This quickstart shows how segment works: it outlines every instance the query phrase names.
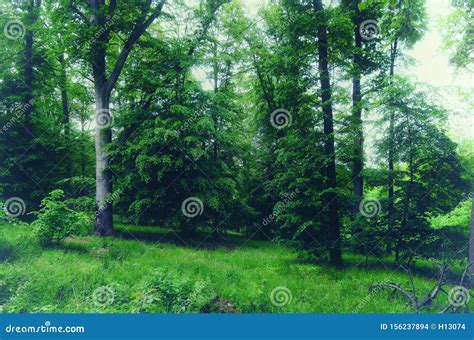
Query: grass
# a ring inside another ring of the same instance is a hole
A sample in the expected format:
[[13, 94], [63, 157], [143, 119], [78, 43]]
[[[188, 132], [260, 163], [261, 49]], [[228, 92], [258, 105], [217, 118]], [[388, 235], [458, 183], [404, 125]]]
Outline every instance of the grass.
[[[186, 308], [169, 307], [176, 301], [190, 301], [189, 296], [196, 300], [200, 297], [208, 302], [214, 295], [244, 313], [403, 313], [412, 312], [401, 296], [397, 295], [389, 299], [390, 292], [382, 290], [370, 293], [367, 287], [374, 283], [385, 281], [397, 282], [408, 289], [409, 277], [403, 272], [395, 271], [389, 258], [381, 262], [375, 259], [370, 259], [368, 268], [364, 268], [365, 257], [346, 253], [344, 259], [347, 265], [342, 269], [301, 262], [293, 250], [268, 241], [245, 240], [235, 235], [229, 236], [227, 241], [206, 240], [200, 247], [185, 245], [175, 237], [170, 237], [165, 229], [146, 227], [118, 226], [118, 238], [101, 238], [92, 236], [69, 240], [60, 248], [42, 250], [38, 245], [29, 226], [1, 225], [0, 230], [0, 312], [15, 312], [89, 313], [96, 312], [112, 313], [117, 312], [190, 312], [202, 310], [194, 308], [188, 303]], [[291, 292], [291, 302], [281, 306], [274, 305], [270, 297], [275, 287], [287, 287], [282, 296]], [[113, 292], [113, 302], [98, 305], [94, 300], [94, 292], [101, 286]], [[435, 281], [424, 276], [414, 276], [415, 285], [421, 296], [429, 292]], [[448, 303], [447, 296], [441, 295], [437, 302], [440, 306]]]

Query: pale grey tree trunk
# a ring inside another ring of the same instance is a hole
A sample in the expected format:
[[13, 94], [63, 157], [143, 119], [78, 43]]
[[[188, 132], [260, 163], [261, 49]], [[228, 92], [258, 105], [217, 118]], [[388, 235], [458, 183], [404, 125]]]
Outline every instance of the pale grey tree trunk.
[[[161, 13], [166, 0], [160, 0], [153, 10], [151, 6], [153, 2], [148, 1], [142, 13], [136, 21], [130, 34], [126, 40], [116, 60], [109, 77], [107, 77], [107, 46], [110, 40], [110, 25], [107, 21], [113, 17], [116, 6], [116, 0], [106, 2], [102, 0], [89, 0], [90, 16], [89, 25], [95, 28], [95, 32], [102, 32], [97, 36], [91, 37], [92, 41], [90, 52], [95, 91], [95, 122], [96, 126], [95, 130], [96, 172], [96, 217], [94, 234], [104, 236], [113, 234], [113, 216], [111, 194], [112, 196], [112, 174], [106, 149], [112, 140], [112, 132], [111, 127], [112, 119], [110, 111], [110, 96], [120, 75], [124, 65], [134, 45], [146, 30]], [[108, 11], [107, 17], [104, 10]]]
[[95, 152], [96, 150], [96, 217], [95, 234], [104, 236], [112, 234], [113, 230], [113, 216], [112, 205], [108, 196], [112, 194], [112, 175], [109, 166], [107, 151], [107, 147], [111, 142], [111, 129], [109, 125], [111, 121], [109, 106], [109, 94], [102, 88], [98, 88], [95, 95], [96, 103]]

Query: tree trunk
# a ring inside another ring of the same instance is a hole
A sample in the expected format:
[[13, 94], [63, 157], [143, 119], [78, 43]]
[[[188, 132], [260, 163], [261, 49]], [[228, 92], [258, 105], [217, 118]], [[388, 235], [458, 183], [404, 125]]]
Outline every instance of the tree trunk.
[[[96, 210], [95, 235], [109, 235], [113, 233], [113, 217], [111, 197], [112, 193], [112, 173], [109, 166], [109, 159], [107, 155], [107, 148], [113, 139], [110, 125], [112, 119], [109, 108], [110, 96], [121, 73], [124, 65], [134, 45], [147, 29], [162, 12], [166, 0], [160, 0], [155, 8], [151, 10], [152, 1], [147, 1], [146, 9], [135, 23], [118, 56], [109, 77], [107, 77], [107, 46], [109, 42], [110, 32], [103, 6], [108, 6], [108, 13], [111, 18], [116, 6], [116, 1], [106, 2], [102, 0], [89, 0], [89, 7], [91, 12], [90, 23], [100, 34], [94, 37], [90, 52], [90, 59], [94, 80], [96, 116], [95, 114], [96, 132], [95, 140], [96, 158]], [[150, 16], [146, 15], [150, 10]]]
[[337, 187], [335, 150], [333, 118], [330, 77], [328, 66], [328, 55], [326, 17], [323, 11], [322, 0], [313, 0], [313, 7], [316, 14], [324, 18], [318, 24], [317, 32], [318, 42], [318, 66], [320, 78], [322, 107], [324, 119], [324, 134], [325, 138], [324, 143], [325, 162], [326, 164], [325, 168], [328, 192], [325, 196], [325, 201], [328, 206], [329, 211], [328, 240], [328, 245], [331, 264], [338, 266], [342, 264], [340, 225], [337, 195], [335, 191]]
[[352, 111], [354, 130], [355, 130], [354, 143], [355, 148], [353, 162], [353, 186], [356, 203], [355, 210], [357, 214], [359, 203], [363, 195], [363, 178], [362, 174], [364, 157], [363, 152], [363, 133], [362, 110], [361, 75], [362, 62], [361, 57], [362, 39], [360, 33], [360, 29], [361, 15], [358, 6], [359, 1], [355, 1], [354, 10], [355, 8], [355, 15], [353, 19], [354, 27], [355, 47], [355, 51], [353, 55], [353, 64], [354, 68], [353, 81], [353, 91], [352, 96], [353, 104]]
[[[70, 120], [69, 103], [67, 91], [67, 78], [66, 67], [64, 57], [64, 53], [61, 53], [59, 57], [60, 66], [61, 70], [60, 81], [60, 88], [62, 105], [63, 121], [63, 125], [65, 137], [68, 144], [70, 143]], [[69, 156], [67, 156], [66, 163], [66, 175], [69, 179], [72, 175], [72, 162]]]
[[112, 175], [109, 167], [109, 163], [107, 153], [107, 147], [112, 140], [111, 130], [109, 126], [104, 127], [100, 122], [105, 121], [110, 121], [109, 108], [109, 94], [103, 89], [96, 89], [95, 99], [96, 101], [96, 126], [95, 130], [96, 170], [96, 221], [94, 234], [103, 236], [113, 234], [113, 219], [112, 204], [108, 199], [112, 192]]
[[24, 73], [26, 87], [24, 103], [25, 107], [24, 118], [24, 126], [27, 130], [31, 132], [32, 128], [31, 117], [33, 110], [32, 102], [33, 96], [32, 92], [33, 86], [33, 59], [32, 61], [33, 53], [33, 32], [31, 27], [36, 20], [35, 7], [35, 0], [30, 0], [27, 10], [27, 28], [25, 34], [25, 75]]
[[60, 66], [61, 68], [60, 87], [62, 103], [63, 123], [64, 133], [68, 138], [70, 134], [70, 122], [69, 103], [67, 91], [67, 78], [66, 67], [64, 57], [64, 52], [59, 57]]
[[469, 267], [470, 279], [470, 283], [471, 287], [474, 287], [474, 194], [473, 192], [472, 203], [471, 215], [470, 228], [469, 249], [469, 261], [470, 269]]
[[[110, 96], [111, 91], [108, 87], [106, 69], [106, 47], [108, 40], [108, 32], [103, 32], [94, 42], [91, 49], [91, 64], [93, 72], [95, 92], [95, 142], [96, 164], [96, 217], [94, 234], [104, 236], [109, 235], [113, 233], [112, 203], [107, 201], [112, 193], [112, 176], [109, 167], [109, 162], [107, 154], [107, 147], [111, 141], [111, 131], [110, 127], [107, 123], [111, 120], [109, 108]], [[93, 26], [104, 27], [105, 18], [100, 12], [100, 1], [96, 0], [90, 0], [91, 12], [91, 23]]]
[[[394, 207], [394, 143], [395, 113], [391, 109], [389, 120], [389, 136], [388, 159], [388, 222], [391, 226], [393, 219], [395, 210]], [[390, 50], [390, 58], [389, 79], [389, 83], [392, 84], [394, 76], [394, 72], [396, 60], [398, 52], [398, 37], [395, 37], [394, 41], [391, 43]], [[400, 12], [402, 4], [402, 0], [398, 0], [397, 7], [398, 12]]]
[[[389, 124], [389, 132], [388, 163], [388, 219], [390, 224], [393, 218], [394, 210], [394, 151], [394, 137], [395, 115], [392, 109], [390, 113]], [[391, 47], [390, 66], [389, 74], [390, 76], [390, 84], [393, 80], [394, 74], [394, 69], [396, 60], [397, 52], [398, 41], [396, 38]]]

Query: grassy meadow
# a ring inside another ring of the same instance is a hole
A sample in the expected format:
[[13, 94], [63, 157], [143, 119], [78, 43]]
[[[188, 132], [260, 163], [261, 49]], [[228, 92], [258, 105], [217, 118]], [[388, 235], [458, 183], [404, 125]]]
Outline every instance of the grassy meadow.
[[[199, 243], [187, 244], [177, 236], [161, 228], [118, 225], [116, 237], [103, 238], [92, 236], [67, 239], [61, 247], [42, 249], [32, 234], [29, 225], [2, 225], [0, 229], [0, 311], [4, 313], [96, 313], [180, 313], [185, 312], [268, 313], [400, 313], [413, 312], [400, 294], [391, 294], [391, 290], [381, 289], [369, 292], [369, 285], [379, 282], [394, 282], [409, 290], [410, 282], [407, 273], [396, 269], [391, 260], [370, 258], [366, 267], [364, 256], [346, 254], [344, 260], [347, 265], [342, 269], [305, 262], [290, 248], [268, 241], [248, 240], [242, 236], [232, 235], [215, 238], [203, 233]], [[419, 262], [414, 282], [419, 297], [423, 298], [435, 284], [436, 273], [427, 262]], [[448, 296], [441, 294], [435, 302], [440, 308], [448, 304]]]

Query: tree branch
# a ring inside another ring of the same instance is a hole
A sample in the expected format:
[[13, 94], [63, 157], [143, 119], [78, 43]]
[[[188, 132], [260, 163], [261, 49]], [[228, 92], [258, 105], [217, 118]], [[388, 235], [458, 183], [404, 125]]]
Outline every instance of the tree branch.
[[161, 0], [149, 18], [136, 24], [133, 29], [125, 43], [114, 66], [113, 70], [109, 78], [106, 83], [106, 90], [109, 94], [114, 87], [117, 80], [130, 53], [133, 46], [143, 34], [146, 30], [151, 24], [161, 13], [166, 0]]

